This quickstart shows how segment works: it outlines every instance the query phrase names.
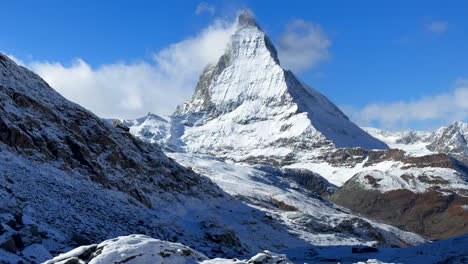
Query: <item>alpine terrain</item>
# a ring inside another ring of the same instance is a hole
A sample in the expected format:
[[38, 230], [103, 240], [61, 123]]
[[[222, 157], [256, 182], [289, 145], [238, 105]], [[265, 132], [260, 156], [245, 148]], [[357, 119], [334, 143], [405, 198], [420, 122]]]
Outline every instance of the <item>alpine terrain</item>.
[[[230, 194], [238, 195], [245, 190], [226, 185], [227, 181], [236, 186], [246, 185], [248, 181], [231, 171], [250, 169], [259, 170], [270, 175], [275, 173], [283, 180], [292, 180], [301, 186], [316, 186], [316, 181], [329, 188], [319, 195], [358, 213], [418, 234], [430, 239], [439, 239], [468, 233], [468, 197], [467, 168], [463, 161], [466, 145], [464, 140], [463, 127], [460, 123], [454, 124], [455, 128], [444, 128], [431, 135], [423, 132], [409, 132], [396, 136], [395, 143], [373, 129], [363, 130], [353, 123], [332, 103], [322, 95], [299, 80], [293, 73], [282, 68], [275, 49], [271, 41], [249, 13], [244, 11], [239, 17], [234, 31], [224, 53], [216, 64], [208, 65], [201, 75], [192, 98], [178, 107], [170, 117], [163, 117], [151, 114], [136, 120], [118, 120], [134, 135], [145, 141], [160, 144], [169, 156], [198, 172], [211, 178]], [[214, 169], [223, 162], [227, 162], [221, 167], [230, 167], [229, 171]], [[254, 187], [250, 192], [256, 197], [261, 193]], [[430, 144], [422, 143], [425, 137], [430, 137]], [[403, 149], [389, 149], [390, 146]]]
[[[0, 264], [27, 263], [67, 264], [126, 263], [208, 264], [223, 263], [276, 264], [303, 263], [427, 263], [434, 260], [443, 263], [465, 262], [468, 227], [468, 168], [463, 161], [466, 156], [466, 126], [459, 123], [431, 134], [417, 132], [392, 136], [405, 138], [398, 142], [389, 140], [391, 133], [373, 129], [363, 130], [351, 121], [327, 98], [302, 82], [291, 72], [282, 68], [273, 44], [249, 12], [243, 12], [238, 17], [236, 26], [224, 53], [215, 64], [207, 66], [201, 75], [192, 98], [179, 106], [169, 118], [153, 114], [134, 120], [106, 120], [65, 99], [36, 74], [0, 53]], [[405, 146], [417, 144], [426, 148], [421, 152], [415, 147], [390, 148], [395, 143]]]
[[[264, 250], [290, 253], [297, 258], [305, 259], [318, 258], [316, 247], [328, 245], [408, 246], [426, 242], [420, 236], [352, 214], [324, 201], [319, 195], [329, 192], [335, 187], [317, 175], [299, 171], [295, 174], [296, 180], [282, 177], [283, 172], [271, 168], [231, 167], [222, 161], [212, 160], [212, 173], [226, 180], [226, 186], [231, 181], [226, 174], [219, 175], [217, 171], [229, 171], [246, 182], [246, 188], [255, 185], [259, 187], [255, 192], [232, 192], [236, 198], [224, 191], [210, 179], [193, 171], [201, 171], [208, 160], [200, 160], [197, 168], [184, 167], [165, 155], [156, 144], [148, 144], [132, 136], [125, 127], [118, 123], [111, 124], [76, 104], [66, 100], [37, 75], [0, 53], [0, 263], [39, 263], [78, 246], [97, 243], [115, 237], [137, 233], [168, 241], [183, 243], [202, 253], [193, 253], [193, 259], [201, 260], [211, 257], [250, 257]], [[106, 251], [92, 246], [78, 249], [80, 256], [59, 263], [84, 263], [85, 259], [104, 253], [101, 258], [107, 259]], [[194, 252], [166, 242], [151, 242], [168, 249], [159, 255], [164, 257], [174, 251], [180, 252], [184, 260]], [[122, 254], [110, 257], [114, 262], [147, 263], [143, 257]], [[138, 237], [121, 242], [133, 244], [133, 248], [146, 245], [146, 240]], [[272, 253], [262, 253], [270, 258], [285, 259]], [[242, 189], [239, 185], [229, 191]], [[90, 263], [108, 263], [95, 261]]]

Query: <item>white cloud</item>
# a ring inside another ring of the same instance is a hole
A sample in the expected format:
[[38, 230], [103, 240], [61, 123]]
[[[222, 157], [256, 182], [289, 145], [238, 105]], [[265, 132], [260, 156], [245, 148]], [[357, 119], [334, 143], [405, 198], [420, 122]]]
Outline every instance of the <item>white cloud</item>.
[[214, 5], [211, 5], [205, 2], [202, 2], [198, 4], [195, 11], [195, 14], [199, 15], [205, 12], [211, 14], [209, 15], [214, 15], [216, 11], [216, 7], [215, 9]]
[[284, 33], [281, 34], [278, 41], [278, 49], [280, 61], [285, 68], [298, 72], [307, 70], [315, 66], [322, 61], [329, 58], [329, 48], [332, 43], [320, 25], [307, 22], [303, 20], [297, 19], [288, 24]]
[[[158, 114], [171, 114], [177, 106], [192, 95], [200, 74], [207, 64], [215, 63], [222, 54], [235, 27], [234, 22], [227, 22], [223, 20], [217, 20], [198, 34], [169, 46], [152, 55], [149, 61], [139, 61], [131, 63], [123, 62], [92, 67], [84, 59], [76, 58], [70, 65], [56, 62], [34, 61], [25, 63], [11, 56], [15, 60], [37, 72], [40, 76], [66, 98], [81, 105], [102, 117], [136, 118], [151, 112]], [[319, 26], [299, 20], [295, 20], [289, 25], [280, 40], [280, 54], [283, 64], [295, 70], [301, 70], [314, 65], [328, 56], [329, 41]]]
[[233, 29], [233, 23], [218, 20], [197, 35], [174, 44], [160, 51], [154, 55], [151, 61], [142, 61], [134, 63], [123, 63], [109, 64], [94, 68], [82, 59], [77, 59], [68, 67], [60, 63], [34, 62], [27, 64], [31, 69], [37, 73], [66, 98], [87, 108], [102, 117], [135, 118], [145, 114], [149, 111], [160, 114], [169, 114], [173, 112], [176, 106], [191, 96], [199, 75], [207, 64], [216, 62], [223, 52]]
[[432, 22], [427, 25], [426, 24], [426, 29], [431, 32], [438, 34], [442, 34], [447, 31], [449, 25], [448, 22], [444, 21], [432, 21]]
[[368, 105], [361, 109], [349, 107], [344, 108], [352, 120], [363, 126], [377, 126], [390, 129], [396, 129], [409, 126], [412, 122], [436, 122], [446, 124], [451, 122], [468, 118], [468, 83], [466, 79], [459, 79], [456, 83], [457, 87], [451, 91], [446, 93], [431, 96], [427, 96], [413, 101], [403, 101], [388, 103], [373, 103]]

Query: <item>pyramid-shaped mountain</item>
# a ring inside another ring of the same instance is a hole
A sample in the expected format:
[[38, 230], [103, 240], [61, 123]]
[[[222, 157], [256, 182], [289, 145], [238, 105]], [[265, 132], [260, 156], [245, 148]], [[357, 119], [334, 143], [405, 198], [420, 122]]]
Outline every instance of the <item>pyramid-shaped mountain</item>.
[[172, 117], [171, 129], [167, 129], [171, 135], [166, 138], [177, 145], [190, 152], [214, 155], [239, 161], [256, 161], [294, 159], [298, 156], [318, 154], [318, 150], [348, 147], [361, 147], [367, 149], [387, 149], [386, 144], [372, 137], [348, 119], [348, 117], [323, 95], [300, 81], [292, 72], [282, 68], [275, 48], [265, 33], [248, 12], [244, 12], [238, 18], [236, 29], [231, 38], [224, 54], [215, 65], [209, 65], [201, 75], [194, 94], [191, 99], [178, 107]]

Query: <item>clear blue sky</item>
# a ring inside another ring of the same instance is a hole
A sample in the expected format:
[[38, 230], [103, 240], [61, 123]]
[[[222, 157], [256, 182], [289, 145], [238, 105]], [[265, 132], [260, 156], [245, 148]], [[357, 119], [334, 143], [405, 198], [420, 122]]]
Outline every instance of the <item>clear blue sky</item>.
[[[212, 22], [213, 18], [219, 16], [232, 16], [239, 8], [250, 8], [255, 13], [257, 20], [275, 41], [284, 29], [286, 24], [293, 19], [302, 19], [321, 25], [332, 43], [329, 49], [331, 57], [314, 68], [299, 75], [303, 80], [326, 95], [337, 104], [361, 108], [370, 103], [417, 100], [421, 97], [447, 93], [454, 89], [457, 78], [468, 78], [468, 1], [224, 1], [205, 1], [216, 8], [216, 15], [205, 14], [197, 15], [194, 11], [201, 1], [74, 1], [50, 0], [46, 1], [1, 1], [2, 18], [0, 40], [0, 50], [24, 60], [52, 61], [69, 64], [73, 58], [81, 58], [94, 67], [109, 63], [146, 59], [153, 53], [198, 32]], [[433, 21], [447, 23], [447, 28], [437, 33], [427, 29]]]

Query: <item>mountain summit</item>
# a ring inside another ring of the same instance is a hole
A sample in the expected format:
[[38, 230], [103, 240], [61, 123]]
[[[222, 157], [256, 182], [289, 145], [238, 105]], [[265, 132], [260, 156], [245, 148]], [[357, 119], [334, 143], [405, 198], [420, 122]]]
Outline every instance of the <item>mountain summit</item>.
[[281, 66], [274, 46], [264, 31], [260, 28], [251, 14], [244, 12], [238, 17], [236, 29], [231, 38], [224, 53], [216, 64], [206, 67], [200, 78], [192, 98], [178, 107], [173, 115], [173, 119], [183, 125], [179, 135], [184, 149], [190, 152], [209, 154], [236, 160], [282, 160], [286, 157], [293, 158], [302, 151], [310, 152], [322, 148], [359, 147], [369, 149], [386, 149], [386, 145], [368, 134], [353, 123], [331, 102], [323, 95], [303, 83], [290, 71], [284, 70]]

